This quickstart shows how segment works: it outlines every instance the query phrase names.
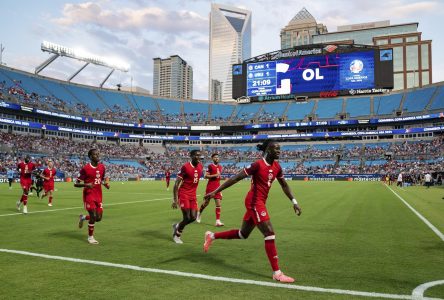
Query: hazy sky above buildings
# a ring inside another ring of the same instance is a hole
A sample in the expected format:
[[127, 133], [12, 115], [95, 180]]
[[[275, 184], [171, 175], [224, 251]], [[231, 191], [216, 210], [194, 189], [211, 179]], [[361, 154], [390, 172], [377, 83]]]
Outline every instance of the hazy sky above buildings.
[[[33, 72], [35, 67], [49, 57], [48, 53], [41, 52], [40, 45], [43, 40], [73, 48], [85, 50], [93, 54], [124, 60], [132, 66], [129, 73], [116, 72], [109, 80], [108, 87], [113, 87], [117, 84], [139, 86], [152, 91], [152, 58], [157, 57], [163, 58], [178, 54], [194, 68], [194, 99], [207, 99], [208, 85], [209, 29], [209, 16], [211, 1], [199, 0], [104, 0], [96, 1], [28, 0], [22, 1], [2, 0], [0, 4], [2, 15], [0, 22], [0, 41], [5, 48], [2, 60], [9, 66]], [[409, 0], [330, 0], [326, 1], [290, 0], [239, 0], [216, 2], [229, 5], [233, 5], [252, 11], [252, 56], [280, 49], [279, 31], [304, 7], [313, 15], [318, 22], [326, 25], [329, 32], [335, 31], [338, 25], [388, 20], [393, 24], [419, 22], [419, 30], [422, 34], [422, 39], [432, 39], [433, 73], [433, 82], [444, 81], [444, 36], [442, 32], [444, 11], [444, 0], [413, 1]], [[66, 80], [83, 63], [66, 58], [59, 59], [40, 74]], [[110, 71], [102, 67], [89, 66], [73, 81], [97, 86]]]

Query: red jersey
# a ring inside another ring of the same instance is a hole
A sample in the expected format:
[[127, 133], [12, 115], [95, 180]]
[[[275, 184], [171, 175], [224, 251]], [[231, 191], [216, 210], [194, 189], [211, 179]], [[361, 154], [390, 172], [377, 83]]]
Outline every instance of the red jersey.
[[171, 176], [171, 173], [168, 171], [165, 172], [165, 176], [168, 180]]
[[245, 199], [245, 204], [247, 208], [251, 208], [255, 206], [257, 202], [261, 202], [264, 204], [266, 203], [269, 191], [271, 187], [273, 181], [277, 178], [283, 178], [282, 168], [277, 161], [274, 161], [272, 165], [268, 164], [263, 157], [263, 159], [258, 160], [246, 168], [244, 168], [244, 172], [249, 176], [252, 176], [251, 183], [251, 187]]
[[56, 174], [56, 169], [54, 168], [51, 169], [47, 168], [43, 171], [42, 175], [46, 178], [48, 178], [49, 179], [44, 179], [44, 183], [54, 183], [54, 178]]
[[219, 176], [210, 178], [209, 177], [208, 182], [206, 190], [209, 192], [211, 192], [218, 188], [220, 185], [220, 175], [222, 172], [222, 166], [219, 164], [215, 165], [213, 162], [212, 164], [208, 165], [207, 171], [208, 175], [215, 175], [219, 173]]
[[183, 165], [180, 171], [177, 176], [183, 179], [183, 181], [179, 189], [179, 198], [189, 198], [196, 199], [196, 193], [200, 178], [202, 176], [203, 168], [202, 164], [200, 162], [195, 168], [191, 162], [187, 162], [187, 163]]
[[31, 180], [31, 174], [33, 170], [35, 170], [36, 167], [34, 163], [30, 162], [26, 163], [25, 162], [21, 162], [17, 165], [17, 169], [19, 170], [20, 175], [20, 179], [21, 181], [25, 180], [26, 181]]
[[88, 201], [90, 200], [102, 202], [102, 189], [101, 185], [105, 175], [105, 166], [100, 163], [95, 167], [88, 163], [81, 169], [77, 180], [81, 180], [85, 183], [93, 183], [93, 188], [88, 188], [84, 187], [83, 191], [84, 201]]

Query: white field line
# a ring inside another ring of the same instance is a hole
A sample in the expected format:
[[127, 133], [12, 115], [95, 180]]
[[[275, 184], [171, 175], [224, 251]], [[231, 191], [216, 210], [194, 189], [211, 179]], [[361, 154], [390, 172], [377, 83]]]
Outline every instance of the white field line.
[[444, 285], [444, 280], [437, 280], [439, 281], [435, 281], [422, 284], [414, 289], [412, 293], [412, 298], [413, 300], [417, 300], [426, 299], [423, 295], [426, 290], [434, 286], [440, 285]]
[[[114, 203], [104, 204], [103, 207], [115, 206], [119, 205], [130, 204], [138, 203], [151, 202], [172, 199], [172, 197], [167, 197], [169, 198], [163, 198], [153, 199], [134, 201], [126, 202]], [[77, 209], [81, 209], [85, 207], [81, 206], [76, 206], [78, 207], [73, 207], [57, 209], [51, 209], [39, 211], [29, 211], [28, 214], [43, 213], [61, 211]], [[19, 212], [15, 213], [13, 213], [0, 215], [0, 217], [12, 216], [19, 215], [23, 215], [23, 213]]]
[[388, 186], [386, 186], [389, 190], [401, 200], [407, 207], [423, 221], [443, 242], [444, 240], [444, 234], [442, 233], [432, 224], [423, 216], [417, 211], [406, 201], [400, 196], [391, 188]]
[[[74, 258], [50, 255], [16, 250], [4, 249], [0, 249], [0, 252], [37, 257], [48, 259], [73, 262], [78, 263], [111, 267], [123, 269], [127, 269], [136, 271], [154, 273], [171, 275], [185, 277], [197, 278], [220, 282], [225, 282], [250, 285], [299, 290], [304, 291], [357, 296], [377, 298], [396, 299], [412, 299], [412, 295], [405, 295], [369, 292], [348, 290], [324, 288], [287, 284], [272, 282], [250, 280], [216, 276], [170, 270], [157, 269], [153, 268], [147, 268], [138, 266], [98, 261]], [[443, 300], [439, 298], [422, 298], [424, 299]]]

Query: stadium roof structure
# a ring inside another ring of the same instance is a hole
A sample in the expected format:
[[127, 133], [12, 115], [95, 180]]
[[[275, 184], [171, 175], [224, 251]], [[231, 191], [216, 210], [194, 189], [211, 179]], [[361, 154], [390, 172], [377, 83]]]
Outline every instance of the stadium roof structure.
[[43, 41], [41, 45], [41, 50], [44, 52], [48, 52], [54, 54], [46, 60], [35, 69], [35, 74], [38, 74], [59, 57], [66, 57], [74, 59], [85, 62], [86, 63], [66, 80], [69, 82], [75, 77], [84, 69], [90, 64], [92, 64], [110, 68], [111, 70], [102, 82], [101, 81], [100, 87], [102, 88], [105, 83], [113, 73], [115, 70], [119, 70], [123, 72], [129, 72], [129, 65], [123, 62], [109, 59], [101, 57], [70, 48], [49, 42]]

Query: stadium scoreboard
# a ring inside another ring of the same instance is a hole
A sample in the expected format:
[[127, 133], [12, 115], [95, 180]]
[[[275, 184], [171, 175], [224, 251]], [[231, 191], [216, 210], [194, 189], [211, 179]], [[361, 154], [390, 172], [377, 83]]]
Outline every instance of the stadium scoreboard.
[[264, 55], [261, 57], [245, 61], [241, 64], [233, 65], [233, 99], [247, 96], [254, 101], [290, 99], [296, 96], [317, 97], [332, 97], [342, 95], [351, 95], [373, 93], [377, 93], [383, 90], [393, 88], [393, 49], [381, 49], [374, 47], [355, 47], [348, 45], [342, 48], [336, 45], [322, 45], [322, 47], [314, 47], [310, 49], [299, 49], [284, 50]]

